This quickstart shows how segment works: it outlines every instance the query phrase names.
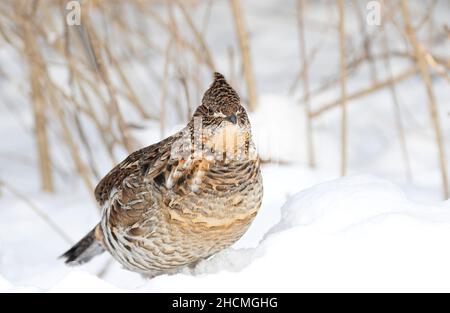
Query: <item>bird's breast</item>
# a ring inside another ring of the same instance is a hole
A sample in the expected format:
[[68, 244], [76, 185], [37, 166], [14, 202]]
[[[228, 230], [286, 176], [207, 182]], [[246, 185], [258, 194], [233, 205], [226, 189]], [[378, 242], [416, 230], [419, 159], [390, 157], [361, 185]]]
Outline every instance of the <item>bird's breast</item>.
[[196, 180], [196, 192], [185, 194], [179, 197], [177, 201], [173, 201], [168, 207], [168, 216], [170, 220], [190, 225], [201, 225], [205, 227], [230, 227], [236, 224], [240, 224], [244, 225], [250, 223], [256, 215], [261, 204], [262, 194], [262, 180], [259, 169], [259, 165], [257, 161], [249, 161], [247, 162], [233, 163], [226, 166], [211, 166], [208, 171], [202, 174], [201, 181]]

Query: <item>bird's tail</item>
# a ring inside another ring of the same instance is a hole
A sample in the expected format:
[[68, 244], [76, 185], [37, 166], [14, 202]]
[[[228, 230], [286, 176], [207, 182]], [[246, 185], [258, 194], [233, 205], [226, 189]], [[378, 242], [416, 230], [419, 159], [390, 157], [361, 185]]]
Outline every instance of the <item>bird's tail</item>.
[[95, 256], [102, 253], [104, 249], [101, 242], [101, 232], [100, 225], [98, 225], [84, 237], [76, 244], [70, 249], [59, 257], [65, 259], [65, 263], [69, 265], [79, 265], [87, 262], [91, 260]]

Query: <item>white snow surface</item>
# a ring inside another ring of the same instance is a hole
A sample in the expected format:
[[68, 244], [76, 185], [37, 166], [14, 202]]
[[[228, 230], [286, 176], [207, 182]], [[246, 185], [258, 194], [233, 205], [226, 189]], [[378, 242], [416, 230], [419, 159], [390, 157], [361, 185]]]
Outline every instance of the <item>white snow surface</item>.
[[[41, 193], [33, 129], [33, 120], [26, 92], [26, 72], [22, 63], [6, 46], [0, 46], [0, 66], [9, 76], [0, 80], [0, 178], [19, 191], [68, 235], [66, 240], [56, 232], [19, 197], [6, 188], [0, 188], [0, 292], [98, 292], [141, 292], [312, 291], [450, 291], [450, 202], [443, 202], [437, 154], [423, 82], [416, 76], [397, 85], [413, 176], [407, 181], [389, 91], [384, 89], [367, 97], [356, 99], [349, 103], [349, 177], [337, 179], [340, 173], [340, 110], [331, 111], [313, 122], [317, 166], [314, 170], [307, 166], [305, 147], [305, 108], [298, 101], [302, 94], [300, 86], [294, 93], [287, 93], [300, 69], [294, 0], [282, 6], [275, 0], [243, 0], [251, 41], [252, 57], [259, 96], [259, 109], [249, 115], [256, 144], [262, 158], [282, 162], [263, 165], [264, 195], [262, 207], [248, 232], [231, 248], [199, 264], [194, 270], [148, 280], [123, 269], [105, 253], [79, 268], [67, 268], [58, 257], [98, 223], [100, 212], [80, 179], [71, 175], [75, 170], [69, 154], [59, 143], [60, 131], [56, 128], [49, 131], [55, 170], [55, 194]], [[310, 68], [311, 90], [321, 86], [327, 77], [339, 72], [338, 44], [335, 30], [325, 31], [320, 25], [336, 20], [337, 13], [308, 1], [306, 37], [310, 50], [322, 41], [322, 46]], [[220, 71], [227, 75], [229, 45], [236, 45], [234, 29], [230, 23], [228, 2], [218, 1], [213, 8], [206, 39]], [[450, 146], [450, 89], [444, 79], [436, 79], [433, 85], [438, 105], [447, 154]], [[143, 147], [156, 142], [162, 138], [157, 124], [151, 121], [144, 123], [127, 116], [127, 122], [142, 124], [143, 130], [133, 130], [133, 135]], [[368, 69], [363, 68], [348, 79], [349, 94], [371, 84]], [[148, 72], [146, 66], [124, 61], [123, 67], [129, 78], [140, 86], [139, 75]], [[334, 88], [312, 99], [311, 107], [316, 108], [341, 96], [339, 88]], [[97, 148], [99, 172], [104, 175], [113, 166]], [[450, 10], [447, 2], [438, 2], [437, 18], [447, 21]], [[393, 58], [393, 70], [396, 75], [411, 65], [405, 60]], [[180, 121], [167, 120], [167, 134], [181, 129]], [[53, 79], [64, 84], [68, 78], [56, 70]], [[147, 99], [149, 92], [144, 88], [136, 88], [140, 98]], [[422, 14], [421, 1], [413, 1], [414, 12]], [[450, 41], [442, 44], [442, 56], [448, 56]], [[394, 36], [389, 43], [394, 47], [402, 41]], [[379, 80], [387, 74], [379, 63]], [[349, 19], [348, 32], [358, 28]], [[156, 60], [155, 68], [163, 68], [163, 63]], [[388, 31], [395, 34], [391, 26]]]
[[422, 205], [409, 200], [399, 187], [387, 181], [368, 175], [356, 175], [319, 184], [290, 197], [281, 209], [281, 220], [270, 229], [254, 248], [234, 248], [223, 251], [211, 259], [203, 261], [192, 271], [185, 270], [178, 274], [161, 276], [151, 280], [145, 280], [133, 274], [123, 271], [122, 278], [134, 281], [133, 289], [127, 288], [123, 281], [119, 284], [102, 280], [89, 271], [82, 268], [69, 271], [48, 288], [36, 289], [25, 285], [13, 286], [4, 278], [0, 278], [0, 291], [97, 292], [139, 291], [144, 292], [214, 292], [263, 291], [267, 292], [320, 291], [423, 291], [450, 290], [450, 250], [447, 245], [450, 234], [450, 206], [448, 202], [434, 205]]

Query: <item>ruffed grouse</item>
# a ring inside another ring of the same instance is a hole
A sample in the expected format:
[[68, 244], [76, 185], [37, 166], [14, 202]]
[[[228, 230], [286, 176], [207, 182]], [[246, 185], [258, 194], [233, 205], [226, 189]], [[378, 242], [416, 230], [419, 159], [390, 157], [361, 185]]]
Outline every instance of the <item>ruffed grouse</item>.
[[63, 255], [67, 264], [81, 264], [106, 250], [127, 269], [152, 277], [160, 274], [171, 273], [184, 266], [194, 264], [232, 245], [246, 232], [261, 206], [263, 187], [259, 161], [251, 135], [251, 127], [245, 109], [241, 106], [239, 96], [219, 73], [215, 73], [213, 83], [205, 93], [201, 104], [196, 110], [191, 120], [183, 130], [155, 144], [134, 152], [114, 168], [100, 181], [95, 191], [96, 199], [103, 209], [100, 223], [79, 242]]

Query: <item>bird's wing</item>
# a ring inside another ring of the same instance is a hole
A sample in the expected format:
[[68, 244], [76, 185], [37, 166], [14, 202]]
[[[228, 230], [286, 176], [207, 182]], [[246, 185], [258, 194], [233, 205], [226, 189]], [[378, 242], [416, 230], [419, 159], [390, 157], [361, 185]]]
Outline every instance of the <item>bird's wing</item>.
[[101, 206], [109, 199], [112, 190], [119, 187], [125, 179], [131, 175], [140, 174], [147, 175], [151, 178], [155, 178], [166, 166], [170, 158], [171, 149], [172, 145], [180, 136], [176, 134], [165, 139], [160, 142], [134, 152], [110, 171], [99, 183], [95, 189], [95, 193], [96, 199]]

